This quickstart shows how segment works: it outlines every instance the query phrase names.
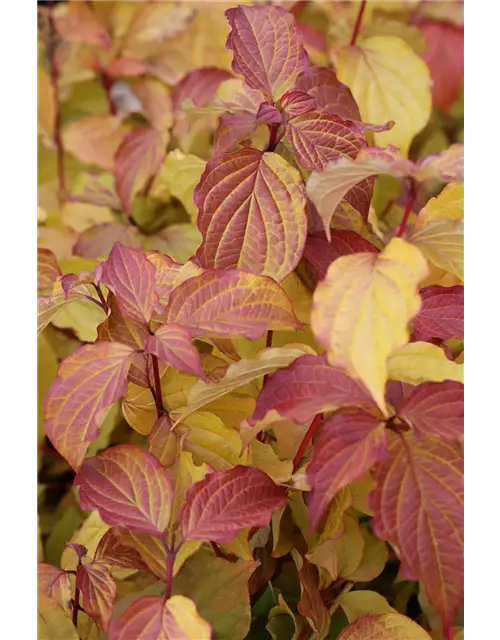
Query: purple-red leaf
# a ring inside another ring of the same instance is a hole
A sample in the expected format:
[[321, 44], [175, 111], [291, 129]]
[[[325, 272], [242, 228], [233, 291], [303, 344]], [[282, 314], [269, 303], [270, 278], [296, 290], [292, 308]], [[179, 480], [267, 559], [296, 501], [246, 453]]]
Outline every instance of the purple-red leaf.
[[275, 510], [285, 506], [287, 500], [285, 490], [274, 483], [268, 475], [255, 468], [238, 466], [230, 470], [211, 473], [188, 489], [185, 505], [181, 514], [182, 533], [184, 540], [208, 540], [216, 542], [229, 542], [243, 529], [254, 526], [259, 527], [268, 525]]
[[233, 151], [237, 143], [247, 138], [253, 133], [257, 125], [256, 114], [244, 111], [233, 113], [225, 113], [220, 116], [219, 123], [214, 135], [214, 158], [224, 153]]
[[79, 499], [83, 510], [97, 509], [101, 517], [107, 524], [124, 526], [134, 531], [161, 536], [169, 522], [173, 492], [163, 467], [152, 454], [134, 445], [119, 445], [107, 449], [96, 456], [85, 460], [75, 479], [75, 486], [79, 486]]
[[449, 287], [432, 285], [419, 290], [422, 301], [420, 311], [412, 320], [415, 341], [429, 341], [435, 338], [446, 340], [454, 337], [463, 339], [464, 335], [464, 287], [460, 285]]
[[72, 595], [69, 574], [63, 570], [50, 564], [39, 562], [37, 568], [37, 582], [38, 590], [44, 593], [50, 598], [62, 606], [68, 614], [71, 610], [71, 601]]
[[132, 212], [134, 196], [143, 189], [150, 178], [157, 172], [165, 157], [166, 140], [160, 131], [151, 127], [142, 127], [129, 132], [123, 139], [116, 153], [113, 170], [115, 179], [116, 190], [120, 198], [124, 211]]
[[199, 211], [197, 223], [204, 240], [197, 254], [201, 266], [207, 268], [242, 269], [256, 274], [269, 275], [278, 281], [282, 280], [295, 268], [301, 257], [306, 238], [307, 222], [303, 181], [298, 171], [277, 154], [263, 152], [253, 149], [245, 149], [209, 160], [194, 194], [194, 199]]
[[103, 418], [102, 411], [115, 402], [127, 392], [127, 375], [134, 350], [129, 346], [113, 342], [102, 342], [83, 346], [63, 361], [59, 369], [57, 378], [50, 388], [45, 400], [45, 427], [47, 435], [54, 446], [73, 468], [77, 469], [80, 465], [90, 442], [97, 437], [100, 423]]
[[135, 549], [122, 543], [120, 533], [119, 527], [111, 527], [100, 540], [94, 556], [94, 561], [99, 561], [104, 564], [126, 568], [134, 568], [141, 571], [149, 571], [149, 567], [143, 560], [139, 552]]
[[202, 273], [203, 269], [190, 260], [183, 264], [177, 262], [168, 255], [155, 251], [148, 251], [147, 256], [148, 260], [155, 266], [155, 289], [159, 297], [159, 301], [162, 305], [166, 306], [173, 290], [183, 282], [188, 279]]
[[301, 115], [316, 108], [316, 102], [312, 96], [305, 92], [295, 90], [285, 94], [280, 100], [280, 104], [289, 118]]
[[127, 316], [140, 323], [149, 323], [157, 298], [155, 290], [155, 267], [147, 258], [143, 251], [122, 245], [118, 241], [114, 246], [107, 260], [100, 265], [100, 281], [113, 291], [117, 299], [118, 307], [123, 315]]
[[410, 425], [418, 436], [431, 436], [444, 440], [454, 442], [463, 440], [464, 430], [464, 384], [448, 380], [443, 382], [426, 382], [415, 387], [411, 395], [397, 410], [398, 416]]
[[39, 294], [45, 291], [51, 294], [55, 282], [61, 274], [56, 257], [53, 252], [48, 249], [38, 248], [37, 259], [37, 289]]
[[213, 337], [244, 336], [251, 339], [257, 339], [269, 329], [277, 330], [281, 329], [288, 330], [299, 329], [300, 323], [294, 315], [292, 304], [279, 284], [270, 278], [240, 271], [210, 270], [187, 280], [172, 292], [165, 315], [165, 322], [180, 324], [188, 327], [193, 335], [209, 335]]
[[76, 586], [80, 590], [82, 607], [88, 615], [98, 622], [102, 631], [107, 631], [112, 612], [113, 601], [116, 595], [117, 586], [108, 567], [103, 562], [96, 561], [86, 564], [79, 564], [76, 575]]
[[360, 121], [361, 117], [358, 106], [349, 88], [338, 80], [334, 71], [325, 67], [315, 66], [300, 74], [297, 80], [295, 87], [299, 91], [307, 93], [315, 100], [317, 107], [326, 109], [329, 113], [337, 115], [349, 120]]
[[307, 479], [312, 488], [309, 504], [311, 527], [316, 528], [334, 495], [348, 484], [359, 479], [377, 462], [387, 458], [388, 432], [383, 422], [370, 414], [359, 412], [352, 414], [337, 414], [323, 425], [319, 437], [314, 443], [312, 460], [307, 469]]
[[158, 596], [145, 596], [138, 599], [118, 618], [111, 622], [109, 633], [109, 640], [209, 640], [212, 636], [210, 624], [200, 617], [195, 604], [189, 599], [180, 595], [176, 595], [167, 600]]
[[109, 294], [107, 302], [110, 310], [110, 314], [107, 318], [98, 328], [98, 341], [117, 342], [127, 345], [135, 350], [144, 348], [144, 343], [150, 334], [147, 325], [139, 322], [121, 313], [116, 298], [113, 294]]
[[445, 628], [452, 625], [454, 617], [463, 602], [463, 460], [460, 446], [448, 444], [431, 437], [419, 442], [408, 433], [401, 437], [394, 437], [389, 449], [390, 456], [387, 460], [376, 465], [373, 477], [377, 486], [370, 496], [370, 505], [375, 514], [374, 531], [379, 538], [386, 540], [393, 546], [401, 560], [401, 572], [404, 577], [411, 580], [421, 580], [430, 603], [440, 614]]
[[260, 6], [241, 6], [227, 10], [226, 15], [231, 27], [226, 46], [233, 51], [232, 70], [243, 76], [247, 84], [254, 89], [260, 89], [268, 102], [279, 99], [283, 94], [294, 86], [297, 76], [303, 71], [309, 68], [309, 60], [302, 44], [300, 33], [293, 16], [281, 7], [273, 5], [262, 5]]
[[187, 373], [193, 374], [205, 380], [205, 375], [202, 369], [200, 355], [197, 349], [192, 343], [192, 339], [190, 331], [185, 327], [178, 324], [170, 323], [166, 323], [157, 330], [154, 336], [149, 336], [145, 343], [145, 351], [155, 355], [162, 361], [167, 363], [176, 368]]
[[215, 67], [202, 67], [191, 71], [187, 74], [179, 81], [174, 90], [172, 95], [172, 99], [174, 111], [178, 111], [182, 108], [182, 104], [185, 100], [190, 99], [196, 107], [201, 107], [206, 105], [214, 96], [220, 84], [225, 81], [233, 77], [229, 71]]
[[325, 356], [306, 355], [299, 358], [285, 369], [279, 370], [271, 374], [267, 380], [258, 398], [256, 407], [252, 420], [252, 424], [264, 418], [267, 413], [273, 409], [283, 417], [289, 418], [298, 423], [303, 423], [309, 420], [317, 413], [340, 408], [353, 407], [375, 408], [374, 401], [359, 381], [353, 379], [342, 369], [329, 365]]
[[329, 267], [332, 262], [341, 256], [361, 252], [367, 252], [378, 253], [379, 249], [354, 231], [346, 230], [332, 230], [330, 242], [327, 241], [323, 233], [316, 235], [308, 236], [304, 252], [304, 257], [313, 268], [315, 272], [316, 280], [323, 280]]
[[256, 120], [267, 122], [273, 124], [282, 124], [282, 116], [280, 111], [273, 105], [263, 101], [259, 108], [256, 116]]
[[91, 259], [107, 258], [114, 244], [117, 242], [130, 247], [141, 247], [141, 235], [137, 227], [126, 225], [116, 222], [109, 222], [92, 226], [81, 233], [73, 249], [74, 255]]

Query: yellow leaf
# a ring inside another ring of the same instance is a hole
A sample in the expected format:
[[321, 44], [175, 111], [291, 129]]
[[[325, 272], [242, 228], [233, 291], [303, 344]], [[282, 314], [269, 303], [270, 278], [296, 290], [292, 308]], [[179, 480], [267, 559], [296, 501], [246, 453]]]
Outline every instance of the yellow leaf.
[[80, 340], [84, 342], [94, 342], [97, 338], [97, 328], [106, 318], [103, 310], [93, 303], [86, 300], [75, 300], [63, 308], [52, 321], [55, 327], [66, 329], [72, 329]]
[[193, 192], [200, 179], [205, 167], [205, 161], [192, 154], [185, 154], [178, 149], [169, 153], [154, 182], [151, 192], [152, 195], [161, 199], [166, 197], [173, 196], [179, 200], [184, 206], [191, 217], [193, 222], [196, 220], [197, 208], [193, 200]]
[[293, 472], [293, 464], [292, 460], [280, 460], [280, 459], [270, 444], [265, 444], [257, 440], [253, 440], [250, 446], [251, 456], [249, 462], [252, 466], [263, 471], [272, 478], [277, 483], [283, 483], [289, 480]]
[[219, 545], [226, 554], [233, 554], [246, 561], [253, 561], [253, 556], [248, 537], [250, 532], [250, 528], [246, 528], [238, 533], [238, 535], [230, 542]]
[[286, 367], [297, 358], [304, 354], [304, 349], [296, 347], [285, 347], [283, 348], [271, 348], [262, 350], [256, 358], [251, 360], [243, 359], [229, 366], [224, 377], [218, 383], [206, 383], [200, 380], [196, 383], [189, 393], [187, 405], [177, 417], [175, 425], [184, 420], [188, 416], [209, 403], [279, 368]]
[[[97, 510], [90, 513], [68, 542], [80, 544], [87, 548], [89, 557], [93, 558], [94, 554], [101, 539], [104, 535], [111, 527], [102, 521]], [[60, 566], [65, 570], [76, 570], [78, 563], [78, 558], [75, 551], [71, 547], [66, 547], [61, 556]]]
[[336, 604], [341, 606], [350, 623], [363, 616], [369, 615], [390, 613], [395, 611], [383, 596], [376, 592], [367, 590], [361, 590], [357, 591], [351, 591], [340, 595], [336, 600]]
[[[280, 640], [285, 637], [291, 640], [298, 640], [300, 634], [300, 630], [294, 614], [285, 601], [280, 593], [278, 596], [278, 604], [269, 611], [268, 622], [266, 628], [273, 640]], [[289, 622], [287, 618], [292, 618]], [[285, 623], [290, 622], [290, 624]]]
[[38, 631], [37, 640], [78, 640], [79, 636], [73, 624], [71, 619], [61, 606], [42, 592], [38, 592], [38, 614], [37, 619]]
[[335, 539], [341, 536], [344, 530], [344, 514], [352, 504], [352, 496], [350, 486], [348, 485], [342, 489], [335, 495], [328, 508], [326, 517], [320, 537], [320, 541]]
[[81, 232], [97, 224], [108, 222], [113, 222], [115, 218], [109, 208], [80, 202], [66, 202], [62, 208], [61, 214], [63, 223], [68, 227], [78, 232]]
[[421, 253], [402, 239], [394, 238], [380, 254], [361, 253], [339, 257], [330, 265], [325, 279], [317, 287], [314, 294], [311, 324], [317, 340], [327, 349], [329, 362], [344, 367], [350, 374], [363, 382], [381, 409], [385, 412], [384, 392], [387, 379], [387, 360], [392, 351], [409, 340], [408, 321], [420, 309], [419, 282], [428, 274], [427, 264]]
[[38, 132], [52, 141], [54, 134], [55, 112], [55, 102], [53, 89], [49, 75], [41, 66], [36, 69], [38, 74], [37, 81], [37, 88], [38, 104], [37, 108], [38, 124]]
[[375, 36], [365, 39], [357, 46], [344, 46], [339, 49], [335, 60], [338, 78], [350, 88], [358, 104], [363, 121], [375, 124], [382, 124], [390, 120], [394, 121], [395, 125], [390, 131], [374, 134], [375, 145], [395, 144], [406, 155], [413, 137], [427, 124], [431, 111], [430, 73], [426, 64], [403, 39], [395, 36]]
[[388, 362], [388, 375], [391, 379], [415, 385], [428, 381], [437, 382], [448, 380], [463, 382], [464, 376], [464, 365], [449, 360], [441, 348], [428, 342], [413, 342], [405, 345], [395, 350], [391, 355]]
[[[373, 580], [381, 574], [385, 567], [388, 559], [388, 551], [386, 543], [375, 536], [367, 530], [363, 529], [362, 533], [364, 540], [364, 544], [363, 557], [357, 569], [346, 577], [349, 581], [360, 582], [369, 582]], [[383, 613], [383, 611], [379, 611], [374, 613]]]
[[212, 636], [211, 629], [211, 625], [199, 615], [195, 603], [187, 597], [180, 595], [175, 595], [166, 601], [163, 616], [163, 628], [167, 633], [171, 627], [176, 628], [180, 631], [182, 640], [210, 640]]
[[361, 562], [363, 557], [364, 541], [358, 521], [352, 516], [345, 514], [343, 518], [344, 532], [338, 539], [320, 541], [306, 556], [310, 562], [326, 569], [334, 580], [340, 577], [346, 577], [357, 569]]

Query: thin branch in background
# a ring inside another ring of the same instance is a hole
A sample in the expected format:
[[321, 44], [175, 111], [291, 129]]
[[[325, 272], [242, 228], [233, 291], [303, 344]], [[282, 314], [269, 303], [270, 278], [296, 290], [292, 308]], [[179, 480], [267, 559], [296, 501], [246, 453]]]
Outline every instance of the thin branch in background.
[[358, 37], [362, 22], [363, 16], [366, 6], [366, 0], [362, 0], [356, 20], [353, 31], [350, 43], [351, 47], [355, 45]]
[[293, 463], [293, 472], [295, 472], [299, 466], [305, 451], [308, 445], [312, 439], [318, 428], [321, 422], [323, 417], [323, 413], [318, 413], [314, 418], [309, 427], [304, 437], [294, 458]]

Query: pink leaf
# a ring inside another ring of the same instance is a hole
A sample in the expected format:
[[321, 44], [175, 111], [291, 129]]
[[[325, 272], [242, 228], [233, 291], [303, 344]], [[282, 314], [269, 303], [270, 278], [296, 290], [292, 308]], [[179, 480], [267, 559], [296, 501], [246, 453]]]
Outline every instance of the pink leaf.
[[257, 124], [256, 114], [243, 111], [235, 113], [225, 113], [220, 116], [219, 123], [214, 135], [214, 158], [224, 153], [233, 151], [237, 143], [245, 139], [253, 133]]
[[72, 595], [70, 578], [67, 572], [50, 564], [39, 562], [37, 568], [37, 582], [38, 590], [45, 594], [50, 598], [62, 606], [65, 611], [71, 613], [71, 603]]
[[155, 268], [143, 251], [125, 246], [118, 242], [114, 246], [107, 260], [101, 264], [101, 273], [100, 280], [113, 291], [117, 299], [118, 307], [123, 315], [128, 316], [140, 323], [149, 322], [158, 296], [155, 291]]
[[252, 467], [238, 466], [230, 470], [211, 473], [188, 489], [186, 496], [186, 502], [181, 514], [182, 535], [185, 540], [210, 540], [216, 542], [229, 542], [244, 528], [254, 526], [259, 527], [268, 525], [275, 510], [285, 506], [287, 499], [285, 490], [274, 483], [264, 472]]
[[48, 249], [38, 248], [37, 251], [37, 287], [38, 293], [42, 293], [44, 291], [51, 293], [54, 284], [61, 274], [57, 260], [57, 259], [53, 252]]
[[133, 531], [161, 536], [169, 522], [173, 492], [163, 467], [153, 455], [135, 445], [124, 444], [109, 448], [99, 454], [84, 461], [75, 479], [75, 486], [79, 487], [79, 500], [83, 510], [97, 509], [101, 517], [107, 524], [124, 526]]
[[464, 335], [464, 287], [460, 285], [449, 287], [444, 287], [436, 285], [432, 285], [419, 290], [422, 301], [419, 313], [412, 318], [412, 322], [415, 341], [429, 341], [435, 338], [446, 340], [454, 337], [463, 339]]
[[171, 295], [165, 315], [165, 322], [180, 324], [188, 327], [193, 335], [209, 335], [213, 337], [244, 336], [251, 339], [257, 339], [269, 329], [299, 329], [300, 323], [294, 315], [292, 304], [279, 284], [270, 278], [240, 271], [211, 270], [189, 279], [175, 289]]
[[273, 124], [282, 124], [282, 116], [280, 111], [273, 105], [263, 101], [259, 108], [256, 116], [256, 120], [267, 122]]
[[227, 10], [226, 15], [231, 27], [226, 46], [233, 51], [232, 70], [243, 76], [247, 84], [254, 89], [260, 89], [268, 102], [273, 102], [293, 87], [298, 74], [309, 67], [309, 61], [301, 41], [300, 32], [292, 15], [282, 8], [274, 5], [262, 5], [260, 6], [241, 6]]
[[149, 336], [146, 341], [145, 346], [146, 353], [150, 353], [155, 355], [161, 360], [182, 371], [196, 375], [200, 378], [205, 379], [205, 375], [202, 369], [200, 355], [197, 349], [192, 343], [191, 333], [187, 328], [178, 324], [166, 323], [161, 326], [156, 332], [154, 336]]
[[378, 537], [389, 542], [395, 549], [402, 562], [401, 569], [402, 575], [409, 580], [421, 580], [430, 603], [441, 615], [444, 627], [451, 626], [455, 615], [463, 602], [463, 457], [459, 446], [449, 444], [430, 438], [418, 442], [408, 433], [401, 437], [395, 437], [389, 448], [390, 458], [375, 466], [374, 479], [377, 486], [370, 496], [370, 505], [375, 514], [374, 531]]
[[126, 568], [134, 568], [140, 571], [149, 571], [148, 567], [137, 550], [129, 546], [124, 545], [121, 540], [119, 527], [111, 527], [100, 540], [94, 556], [94, 561], [99, 561], [104, 564]]
[[124, 211], [132, 212], [134, 196], [143, 189], [148, 181], [159, 169], [165, 157], [166, 142], [161, 132], [151, 127], [142, 127], [126, 133], [115, 155], [113, 171], [115, 179], [116, 190], [120, 198]]
[[333, 261], [342, 256], [360, 252], [369, 252], [378, 253], [379, 249], [354, 231], [346, 230], [332, 230], [330, 242], [327, 241], [323, 234], [308, 236], [304, 253], [304, 257], [313, 268], [315, 272], [316, 279], [321, 280], [325, 278], [328, 268]]
[[463, 441], [464, 429], [464, 386], [461, 382], [449, 381], [441, 382], [426, 382], [415, 387], [409, 398], [397, 410], [398, 416], [410, 425], [420, 437], [430, 436], [452, 442]]
[[199, 211], [197, 223], [204, 240], [197, 254], [201, 266], [207, 268], [242, 269], [256, 274], [269, 275], [280, 282], [295, 268], [301, 257], [306, 235], [305, 193], [302, 179], [298, 171], [277, 154], [263, 152], [253, 149], [245, 149], [215, 158], [208, 162], [194, 193], [194, 199]]
[[345, 119], [357, 121], [361, 120], [359, 109], [349, 88], [338, 80], [334, 71], [325, 67], [314, 66], [299, 75], [295, 87], [298, 91], [304, 92], [310, 95], [315, 101], [317, 107], [326, 109], [329, 113], [340, 116]]
[[192, 100], [195, 106], [200, 107], [205, 106], [214, 96], [220, 84], [234, 76], [229, 71], [214, 67], [201, 67], [186, 74], [177, 84], [173, 92], [172, 98], [174, 111], [179, 111], [182, 107], [182, 103], [188, 99]]
[[117, 242], [130, 247], [141, 247], [141, 235], [138, 229], [130, 225], [126, 225], [115, 222], [110, 222], [92, 226], [81, 233], [73, 249], [73, 254], [79, 256], [91, 259], [107, 258], [114, 244]]
[[333, 497], [346, 485], [359, 479], [377, 462], [387, 458], [388, 432], [383, 422], [370, 414], [359, 412], [352, 414], [337, 414], [323, 425], [319, 437], [314, 443], [312, 460], [307, 469], [307, 479], [312, 488], [309, 504], [311, 523], [311, 527], [316, 528]]
[[45, 427], [47, 435], [54, 446], [73, 468], [77, 469], [81, 463], [90, 442], [97, 437], [103, 409], [107, 408], [126, 393], [127, 385], [127, 375], [133, 352], [131, 347], [117, 343], [103, 342], [83, 346], [63, 361], [59, 369], [57, 378], [50, 388], [45, 400]]
[[147, 256], [148, 260], [155, 266], [155, 289], [159, 297], [160, 303], [166, 306], [173, 290], [183, 282], [188, 279], [202, 273], [203, 269], [190, 260], [183, 264], [177, 262], [169, 256], [163, 253], [156, 251], [148, 251]]
[[81, 594], [81, 603], [83, 608], [88, 615], [98, 622], [103, 631], [107, 631], [112, 612], [113, 601], [115, 599], [117, 587], [109, 569], [105, 564], [99, 561], [86, 564], [80, 564], [77, 569], [76, 578], [76, 585]]
[[305, 92], [295, 90], [285, 94], [280, 100], [280, 104], [289, 118], [296, 116], [302, 115], [316, 108], [317, 104], [312, 96]]
[[325, 356], [305, 355], [294, 361], [289, 367], [272, 373], [267, 380], [257, 400], [256, 408], [252, 420], [252, 424], [264, 418], [267, 413], [273, 409], [279, 413], [282, 417], [289, 418], [298, 423], [304, 423], [311, 419], [315, 414], [329, 410], [356, 406], [368, 408], [374, 408], [374, 402], [361, 383], [353, 379], [342, 369], [329, 365]]

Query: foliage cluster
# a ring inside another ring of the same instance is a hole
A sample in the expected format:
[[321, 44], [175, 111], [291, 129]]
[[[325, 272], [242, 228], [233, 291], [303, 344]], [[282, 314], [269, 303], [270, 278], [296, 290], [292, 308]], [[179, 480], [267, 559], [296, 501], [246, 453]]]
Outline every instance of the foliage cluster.
[[38, 266], [39, 636], [40, 640], [234, 640], [270, 638], [277, 640], [457, 640], [463, 637], [463, 53], [462, 3], [372, 0], [368, 2], [245, 2], [240, 5], [202, 2], [71, 2], [39, 7], [38, 111], [39, 151]]

